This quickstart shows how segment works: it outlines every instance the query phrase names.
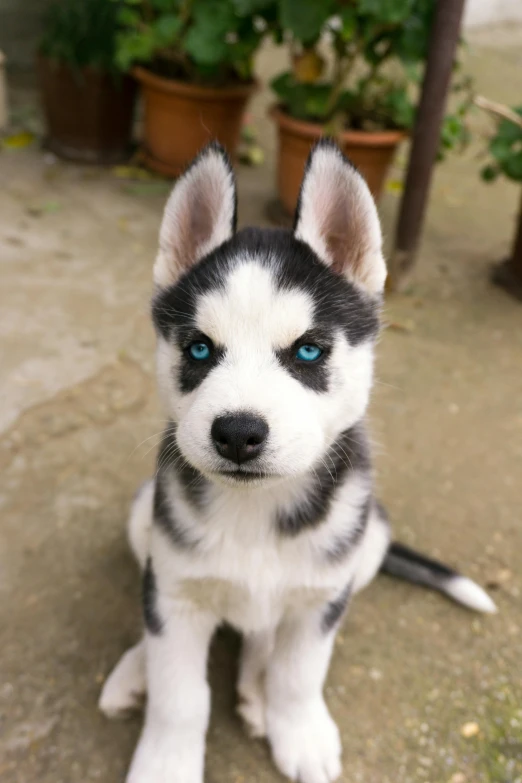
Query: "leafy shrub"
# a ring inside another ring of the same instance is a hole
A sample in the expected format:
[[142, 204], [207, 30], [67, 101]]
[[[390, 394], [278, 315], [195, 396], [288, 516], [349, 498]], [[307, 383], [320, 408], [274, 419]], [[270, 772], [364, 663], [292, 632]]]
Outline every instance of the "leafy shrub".
[[[294, 118], [328, 124], [333, 132], [346, 128], [368, 130], [409, 129], [414, 122], [416, 101], [426, 59], [436, 0], [290, 0], [280, 0], [279, 23], [289, 39], [292, 58], [292, 70], [278, 76], [271, 84], [287, 112]], [[471, 101], [470, 79], [462, 78], [453, 87], [464, 94], [459, 106], [445, 121], [442, 142], [443, 151], [467, 140], [465, 117]], [[327, 62], [321, 55], [324, 41], [328, 42], [333, 62]]]
[[251, 81], [253, 77], [253, 57], [263, 37], [276, 20], [276, 0], [123, 0], [123, 6], [119, 14], [119, 19], [124, 28], [118, 37], [117, 60], [119, 66], [125, 69], [135, 63], [142, 63], [158, 74], [193, 82], [219, 85]]
[[[488, 149], [493, 161], [482, 168], [481, 174], [483, 179], [487, 181], [493, 181], [501, 174], [517, 182], [522, 182], [522, 127], [507, 119], [503, 119], [499, 122], [496, 134], [489, 141]], [[522, 117], [522, 106], [513, 108], [515, 112]]]
[[44, 31], [40, 46], [40, 52], [45, 56], [78, 69], [90, 66], [106, 71], [116, 71], [115, 57], [118, 22], [119, 4], [113, 0], [56, 0], [48, 9], [44, 19]]

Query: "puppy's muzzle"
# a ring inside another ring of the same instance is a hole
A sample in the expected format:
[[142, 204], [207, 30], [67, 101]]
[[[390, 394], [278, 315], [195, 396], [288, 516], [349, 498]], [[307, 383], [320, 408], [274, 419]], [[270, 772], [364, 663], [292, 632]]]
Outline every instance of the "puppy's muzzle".
[[225, 459], [239, 465], [259, 457], [265, 446], [269, 431], [268, 423], [261, 416], [247, 412], [240, 411], [235, 413], [230, 413], [217, 417], [214, 421], [211, 428], [211, 438], [218, 454]]

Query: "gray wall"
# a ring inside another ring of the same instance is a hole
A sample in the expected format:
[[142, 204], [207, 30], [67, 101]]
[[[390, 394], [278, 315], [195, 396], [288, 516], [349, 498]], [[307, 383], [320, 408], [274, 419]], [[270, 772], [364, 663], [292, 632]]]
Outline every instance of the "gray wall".
[[466, 26], [472, 26], [485, 25], [497, 22], [507, 22], [522, 21], [522, 0], [467, 0], [466, 5], [466, 9], [464, 22]]

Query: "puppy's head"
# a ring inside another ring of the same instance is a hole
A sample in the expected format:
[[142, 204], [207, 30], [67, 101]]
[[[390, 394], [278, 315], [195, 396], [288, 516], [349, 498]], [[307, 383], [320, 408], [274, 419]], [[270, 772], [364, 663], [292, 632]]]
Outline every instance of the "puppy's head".
[[158, 336], [158, 372], [160, 392], [170, 418], [177, 424], [177, 445], [188, 462], [212, 480], [239, 484], [301, 475], [317, 466], [338, 435], [356, 423], [366, 412], [372, 381], [373, 346], [378, 330], [378, 311], [386, 273], [381, 247], [381, 232], [375, 205], [363, 179], [332, 142], [320, 142], [310, 154], [301, 190], [293, 232], [251, 229], [236, 233], [236, 191], [234, 175], [225, 153], [216, 144], [206, 148], [176, 184], [165, 209], [154, 276], [157, 291], [153, 303], [153, 317]]

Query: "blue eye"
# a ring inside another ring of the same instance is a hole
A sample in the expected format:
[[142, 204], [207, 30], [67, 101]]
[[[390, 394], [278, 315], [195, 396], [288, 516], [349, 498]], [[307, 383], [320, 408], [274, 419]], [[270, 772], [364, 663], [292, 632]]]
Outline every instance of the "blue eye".
[[323, 353], [322, 349], [315, 345], [311, 344], [306, 344], [301, 346], [298, 350], [296, 354], [296, 358], [303, 361], [310, 362], [316, 361]]
[[210, 356], [210, 348], [206, 343], [202, 342], [195, 342], [189, 346], [188, 350], [189, 354], [194, 360], [201, 361], [207, 360]]

